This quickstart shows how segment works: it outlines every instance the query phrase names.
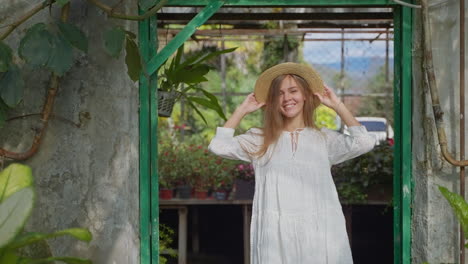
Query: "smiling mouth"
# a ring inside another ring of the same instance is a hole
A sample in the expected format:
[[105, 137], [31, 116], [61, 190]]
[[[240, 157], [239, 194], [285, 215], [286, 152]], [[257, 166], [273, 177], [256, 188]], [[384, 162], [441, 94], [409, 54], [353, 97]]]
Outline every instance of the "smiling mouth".
[[287, 110], [288, 109], [290, 109], [296, 106], [296, 104], [285, 104], [287, 105], [283, 105], [283, 108]]

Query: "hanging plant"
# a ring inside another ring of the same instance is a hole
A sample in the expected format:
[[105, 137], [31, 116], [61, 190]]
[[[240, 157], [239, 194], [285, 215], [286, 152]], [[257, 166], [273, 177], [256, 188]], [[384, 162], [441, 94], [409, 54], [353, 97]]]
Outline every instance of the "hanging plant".
[[[189, 106], [193, 108], [198, 115], [207, 123], [206, 119], [196, 105], [200, 105], [210, 109], [216, 111], [221, 118], [227, 120], [219, 103], [216, 96], [200, 87], [200, 83], [208, 81], [206, 75], [213, 67], [205, 63], [211, 59], [222, 54], [233, 52], [236, 48], [227, 49], [200, 53], [188, 57], [183, 60], [182, 57], [184, 46], [182, 45], [168, 65], [165, 64], [161, 69], [159, 77], [160, 82], [158, 92], [162, 95], [158, 96], [159, 102], [158, 106], [161, 116], [168, 117], [172, 111], [172, 107], [177, 100], [184, 98], [187, 100]], [[202, 95], [201, 97], [192, 95], [193, 92], [197, 92]]]

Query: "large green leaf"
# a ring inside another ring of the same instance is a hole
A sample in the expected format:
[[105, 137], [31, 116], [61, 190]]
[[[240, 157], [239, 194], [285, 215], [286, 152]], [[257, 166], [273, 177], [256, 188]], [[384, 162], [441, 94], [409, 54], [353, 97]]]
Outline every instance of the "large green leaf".
[[194, 109], [196, 113], [200, 116], [205, 123], [205, 124], [209, 125], [208, 124], [205, 118], [201, 112], [193, 103], [190, 99], [191, 98], [186, 98], [188, 99], [187, 101], [190, 107], [192, 107], [192, 109]]
[[48, 61], [47, 66], [49, 69], [53, 71], [56, 75], [61, 76], [70, 69], [73, 63], [73, 57], [72, 48], [68, 41], [67, 41], [60, 35], [52, 37], [52, 44], [53, 48]]
[[36, 259], [22, 258], [18, 264], [38, 264], [53, 263], [56, 261], [60, 261], [65, 263], [74, 264], [92, 264], [92, 261], [85, 259], [70, 257], [48, 257], [50, 258]]
[[88, 230], [80, 228], [72, 228], [63, 230], [49, 234], [37, 233], [27, 233], [17, 237], [14, 241], [9, 244], [8, 249], [15, 249], [19, 248], [44, 240], [58, 237], [68, 235], [85, 242], [90, 242], [92, 239], [92, 234]]
[[468, 234], [468, 205], [466, 201], [459, 195], [455, 193], [451, 192], [446, 188], [442, 186], [439, 186], [439, 190], [448, 201], [451, 206], [453, 209], [465, 233]]
[[189, 65], [195, 65], [200, 64], [212, 58], [220, 55], [223, 54], [232, 52], [238, 48], [236, 47], [237, 48], [233, 48], [221, 50], [205, 53], [198, 54], [193, 56], [189, 58], [181, 64], [180, 65], [181, 67], [185, 67]]
[[0, 42], [0, 72], [6, 72], [9, 68], [10, 65], [12, 61], [12, 51], [10, 47], [1, 41]]
[[19, 51], [19, 56], [23, 59], [29, 64], [35, 67], [42, 66], [46, 65], [51, 53], [52, 48], [51, 39], [52, 35], [47, 31], [45, 24], [39, 23], [33, 26], [27, 31], [25, 35], [20, 42]]
[[174, 82], [180, 82], [190, 84], [204, 82], [208, 80], [203, 76], [208, 73], [211, 68], [207, 65], [204, 64], [191, 67], [186, 67], [181, 69], [177, 71], [173, 77], [174, 77]]
[[59, 22], [57, 24], [60, 31], [68, 42], [75, 47], [85, 52], [89, 51], [88, 50], [88, 40], [86, 36], [79, 28], [74, 25], [69, 23]]
[[30, 167], [22, 164], [17, 163], [13, 163], [0, 172], [0, 203], [10, 196], [14, 193], [24, 188], [33, 186], [33, 179], [32, 172]]
[[15, 251], [11, 250], [5, 250], [4, 252], [0, 252], [0, 263], [11, 264], [15, 264], [19, 263], [20, 258], [15, 254]]
[[134, 81], [140, 80], [139, 79], [141, 72], [142, 67], [141, 64], [141, 59], [139, 51], [137, 46], [133, 39], [129, 38], [127, 38], [126, 43], [126, 56], [125, 60], [127, 67], [129, 77]]
[[0, 204], [0, 248], [6, 247], [11, 240], [15, 238], [17, 234], [21, 231], [24, 226], [32, 210], [34, 201], [34, 191], [32, 187], [28, 187], [20, 190], [14, 193]]
[[149, 9], [158, 3], [158, 0], [139, 0], [139, 4], [140, 8], [144, 11]]
[[123, 47], [123, 43], [125, 39], [125, 31], [124, 31], [119, 27], [114, 27], [104, 33], [104, 44], [106, 52], [110, 55], [116, 58], [118, 57]]
[[23, 94], [24, 85], [24, 81], [22, 77], [21, 72], [17, 66], [13, 64], [7, 72], [3, 74], [0, 80], [0, 96], [4, 103], [9, 107], [13, 108], [21, 101]]
[[219, 116], [225, 120], [227, 120], [227, 119], [218, 100], [216, 96], [211, 93], [210, 93], [204, 89], [196, 87], [195, 88], [195, 89], [201, 91], [211, 102], [215, 108], [214, 110], [219, 114]]
[[226, 119], [226, 117], [225, 117], [221, 107], [220, 105], [212, 101], [210, 101], [206, 99], [198, 97], [188, 97], [189, 101], [190, 99], [191, 101], [206, 107], [210, 109], [215, 110], [225, 121]]

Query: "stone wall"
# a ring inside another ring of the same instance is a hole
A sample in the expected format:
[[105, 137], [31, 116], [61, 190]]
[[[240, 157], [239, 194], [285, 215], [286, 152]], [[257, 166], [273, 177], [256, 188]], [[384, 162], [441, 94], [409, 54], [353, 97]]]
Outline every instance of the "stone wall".
[[[422, 27], [420, 9], [415, 9], [414, 13], [413, 58], [413, 147], [413, 173], [414, 189], [413, 193], [412, 242], [412, 249], [413, 263], [421, 263], [425, 261], [432, 263], [458, 263], [458, 223], [449, 205], [438, 190], [439, 185], [444, 186], [453, 191], [459, 192], [459, 169], [451, 165], [441, 157], [435, 126], [429, 89], [426, 83], [422, 68]], [[430, 1], [430, 12], [432, 44], [433, 48], [434, 64], [441, 104], [443, 109], [449, 150], [458, 160], [459, 156], [459, 71], [459, 2], [454, 0], [447, 1]], [[468, 138], [468, 132], [464, 134]], [[467, 109], [468, 104], [464, 104]]]
[[[106, 29], [118, 24], [137, 34], [137, 22], [128, 22], [107, 18], [100, 10], [84, 1], [71, 1], [70, 21], [82, 29], [89, 39], [89, 51], [87, 55], [75, 50], [76, 61], [72, 69], [60, 80], [60, 86], [47, 132], [38, 153], [24, 163], [32, 167], [37, 191], [37, 200], [33, 214], [28, 224], [28, 229], [43, 232], [47, 232], [72, 227], [88, 227], [95, 237], [89, 245], [67, 238], [63, 238], [51, 241], [52, 252], [56, 255], [72, 255], [91, 259], [98, 264], [139, 263], [139, 196], [138, 185], [139, 179], [138, 140], [138, 86], [128, 78], [123, 53], [117, 60], [104, 53], [102, 42], [102, 36]], [[13, 116], [40, 112], [46, 95], [49, 73], [44, 70], [29, 70], [25, 77], [26, 85], [24, 100], [18, 108], [8, 115]], [[26, 119], [12, 121], [0, 130], [0, 146], [13, 151], [23, 151], [29, 148], [39, 117], [35, 116]], [[24, 0], [11, 0], [6, 6], [4, 0], [0, 6], [0, 18], [5, 19], [2, 24], [8, 24], [40, 1]], [[38, 22], [50, 22], [59, 17], [59, 8], [53, 8], [51, 12], [46, 8], [29, 21], [17, 29], [5, 41], [13, 47], [16, 47], [25, 30], [31, 25]], [[136, 13], [136, 0], [124, 1], [120, 10], [126, 13]], [[90, 116], [82, 119], [82, 127], [77, 127], [72, 124], [80, 122], [80, 116]]]

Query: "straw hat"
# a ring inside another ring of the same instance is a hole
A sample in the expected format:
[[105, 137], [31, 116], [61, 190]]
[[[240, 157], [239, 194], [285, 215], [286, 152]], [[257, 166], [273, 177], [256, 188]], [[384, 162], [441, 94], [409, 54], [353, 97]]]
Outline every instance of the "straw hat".
[[254, 91], [256, 100], [259, 102], [266, 102], [271, 83], [275, 78], [281, 75], [288, 74], [294, 74], [299, 76], [306, 80], [312, 92], [317, 92], [322, 93], [324, 88], [323, 82], [319, 75], [314, 69], [307, 65], [295, 63], [288, 62], [286, 63], [282, 63], [272, 67], [263, 72], [259, 77], [256, 82]]

